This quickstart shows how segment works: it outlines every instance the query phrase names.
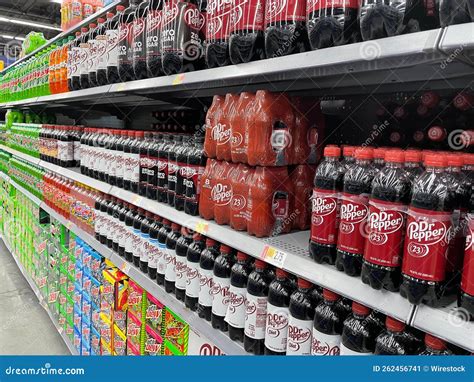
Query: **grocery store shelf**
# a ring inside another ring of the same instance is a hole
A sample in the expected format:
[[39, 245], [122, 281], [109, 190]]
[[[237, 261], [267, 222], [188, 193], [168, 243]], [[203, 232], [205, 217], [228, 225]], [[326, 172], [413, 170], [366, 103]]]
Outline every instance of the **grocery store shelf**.
[[453, 25], [446, 28], [440, 40], [439, 46], [439, 50], [449, 56], [449, 61], [445, 62], [445, 67], [454, 60], [460, 60], [471, 66], [471, 76], [470, 80], [472, 81], [472, 66], [474, 66], [474, 23], [466, 23], [464, 24]]
[[[45, 309], [47, 313], [54, 325], [57, 330], [61, 336], [68, 349], [72, 355], [78, 355], [77, 351], [66, 335], [63, 328], [59, 326], [56, 319], [52, 314], [49, 309], [47, 304], [35, 283], [34, 282], [25, 270], [23, 266], [19, 261], [13, 251], [5, 237], [0, 236], [0, 240], [1, 239], [12, 256], [20, 271], [34, 293], [38, 299], [41, 306]], [[28, 195], [31, 196], [31, 194]]]
[[94, 14], [83, 20], [79, 23], [49, 40], [43, 45], [34, 51], [16, 61], [8, 67], [1, 71], [0, 70], [0, 74], [3, 74], [6, 70], [15, 66], [22, 62], [23, 62], [34, 56], [36, 54], [54, 43], [71, 35], [82, 28], [83, 26], [87, 26], [88, 24], [97, 20], [97, 18], [101, 17], [112, 10], [123, 1], [117, 0], [106, 6], [99, 11]]
[[11, 154], [16, 156], [35, 165], [38, 165], [39, 159], [32, 156], [19, 151], [9, 147], [2, 144], [0, 144], [1, 149], [10, 153]]
[[474, 353], [474, 322], [469, 320], [469, 313], [463, 309], [459, 308], [454, 303], [446, 307], [436, 309], [423, 305], [416, 307], [411, 324], [413, 326], [419, 329], [433, 334], [467, 350]]
[[106, 104], [120, 105], [143, 104], [148, 101], [159, 100], [166, 101], [174, 98], [206, 97], [231, 91], [240, 92], [244, 87], [248, 91], [264, 88], [275, 91], [309, 91], [313, 94], [327, 96], [330, 89], [330, 95], [345, 94], [366, 94], [370, 92], [403, 91], [417, 91], [428, 83], [430, 89], [465, 86], [466, 78], [472, 77], [472, 67], [453, 57], [449, 61], [449, 65], [445, 65], [449, 57], [449, 49], [462, 46], [465, 52], [473, 49], [469, 33], [473, 27], [474, 22], [461, 27], [461, 31], [453, 27], [443, 28], [381, 39], [346, 45], [236, 65], [128, 82], [20, 101], [0, 105], [4, 107], [44, 105], [62, 107], [80, 101], [82, 106]]

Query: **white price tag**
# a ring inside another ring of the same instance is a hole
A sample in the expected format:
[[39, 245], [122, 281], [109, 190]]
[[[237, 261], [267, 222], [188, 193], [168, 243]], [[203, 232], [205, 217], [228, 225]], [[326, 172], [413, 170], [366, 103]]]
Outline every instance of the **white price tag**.
[[262, 252], [261, 258], [265, 261], [279, 268], [283, 268], [285, 260], [287, 255], [286, 253], [275, 248], [270, 246], [265, 246], [264, 250]]
[[206, 235], [208, 231], [209, 227], [209, 223], [205, 221], [199, 221], [196, 223], [195, 230], [195, 231], [201, 234]]
[[120, 270], [124, 273], [128, 275], [130, 271], [131, 265], [127, 262], [123, 262], [121, 266], [120, 265]]

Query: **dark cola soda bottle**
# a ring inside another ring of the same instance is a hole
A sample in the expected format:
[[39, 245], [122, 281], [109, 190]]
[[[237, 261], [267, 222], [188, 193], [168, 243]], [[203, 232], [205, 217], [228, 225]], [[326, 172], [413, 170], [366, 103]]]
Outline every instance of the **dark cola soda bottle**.
[[205, 55], [206, 65], [210, 68], [224, 66], [230, 64], [229, 53], [229, 32], [231, 11], [233, 6], [232, 1], [228, 0], [208, 0], [207, 4], [206, 23], [206, 34]]
[[134, 79], [140, 80], [141, 79], [147, 78], [146, 49], [146, 24], [149, 1], [147, 0], [141, 2], [135, 11], [134, 16], [132, 37], [133, 35], [132, 46], [133, 58], [132, 63], [134, 75]]
[[141, 229], [141, 238], [140, 259], [140, 270], [144, 273], [148, 273], [149, 254], [151, 250], [150, 235], [151, 226], [153, 225], [153, 214], [147, 210], [145, 213], [145, 217], [142, 222]]
[[79, 90], [81, 89], [80, 84], [80, 60], [81, 50], [80, 46], [82, 35], [80, 31], [75, 33], [75, 37], [74, 41], [71, 46], [70, 52], [68, 54], [68, 88], [72, 91]]
[[273, 274], [268, 271], [269, 269], [266, 263], [260, 260], [255, 260], [255, 268], [249, 275], [247, 285], [245, 322], [244, 337], [244, 349], [248, 352], [256, 355], [260, 355], [264, 354], [264, 345], [267, 314], [267, 306], [269, 285], [272, 279]]
[[132, 80], [134, 76], [133, 69], [133, 48], [132, 44], [133, 40], [133, 23], [135, 10], [137, 9], [140, 0], [131, 0], [129, 7], [125, 9], [123, 6], [118, 6], [117, 9], [120, 13], [119, 24], [118, 29], [119, 33], [118, 50], [118, 65], [119, 79], [123, 82]]
[[441, 339], [430, 334], [426, 333], [424, 340], [425, 348], [418, 355], [427, 355], [431, 356], [436, 355], [436, 356], [447, 355], [453, 355], [453, 353], [448, 349], [445, 341]]
[[371, 162], [373, 155], [373, 150], [367, 147], [365, 148], [360, 148], [355, 151], [356, 163], [348, 169], [344, 176], [340, 221], [338, 233], [336, 262], [335, 263], [338, 270], [342, 271], [351, 276], [360, 276], [366, 233], [366, 225], [368, 213], [368, 201], [371, 190], [371, 184], [376, 171]]
[[178, 211], [184, 211], [186, 188], [185, 182], [187, 178], [188, 170], [187, 162], [188, 154], [192, 148], [192, 143], [190, 137], [186, 137], [183, 141], [182, 145], [178, 149], [176, 154], [176, 158], [178, 169], [176, 173], [175, 196], [174, 206]]
[[158, 162], [157, 185], [157, 200], [162, 203], [167, 203], [168, 199], [168, 194], [169, 154], [171, 150], [172, 146], [172, 136], [169, 134], [164, 134], [162, 143], [158, 146]]
[[106, 20], [100, 17], [97, 21], [98, 24], [94, 31], [92, 38], [90, 51], [90, 55], [88, 65], [88, 70], [89, 80], [90, 86], [99, 86], [97, 75], [99, 66], [103, 68], [106, 47], [105, 24]]
[[382, 328], [378, 327], [373, 320], [367, 319], [371, 313], [371, 309], [354, 301], [352, 304], [352, 313], [344, 322], [340, 350], [340, 355], [372, 355], [375, 349], [375, 338], [379, 335]]
[[231, 11], [230, 22], [229, 49], [230, 59], [233, 64], [238, 64], [263, 59], [265, 58], [264, 33], [265, 0], [236, 0]]
[[164, 17], [161, 33], [162, 49], [162, 64], [163, 70], [166, 75], [192, 71], [202, 68], [204, 65], [204, 49], [203, 51], [205, 17], [200, 8], [196, 0], [166, 0], [163, 7]]
[[206, 319], [207, 321], [211, 321], [211, 317], [213, 297], [211, 292], [213, 284], [213, 271], [215, 260], [219, 255], [220, 244], [213, 239], [207, 238], [206, 241], [206, 248], [202, 251], [199, 263], [199, 279], [200, 285], [198, 301], [198, 311], [199, 317]]
[[200, 234], [194, 234], [193, 241], [189, 246], [186, 257], [186, 282], [185, 305], [194, 312], [198, 309], [198, 301], [200, 289], [200, 283], [199, 270], [201, 255], [206, 246], [205, 238]]
[[404, 33], [410, 33], [439, 27], [438, 1], [424, 1], [416, 0], [412, 1], [400, 0], [390, 0], [381, 2], [370, 0], [362, 0], [360, 7], [360, 29], [363, 40], [370, 40], [398, 35]]
[[445, 156], [437, 153], [427, 153], [425, 157], [425, 172], [417, 178], [413, 185], [411, 202], [408, 211], [402, 269], [402, 283], [400, 287], [400, 294], [414, 304], [424, 303], [431, 306], [438, 306], [450, 298], [453, 291], [450, 285], [452, 281], [446, 274], [448, 250], [450, 246], [453, 214], [457, 204], [457, 196], [451, 181], [446, 172], [447, 161]]
[[119, 38], [119, 20], [123, 11], [123, 7], [118, 5], [116, 14], [111, 13], [107, 13], [106, 33], [105, 33], [107, 38], [106, 43], [106, 83], [101, 83], [101, 85], [109, 84], [118, 83], [120, 80], [118, 72], [118, 60], [119, 48], [118, 44]]
[[314, 300], [311, 295], [311, 291], [313, 287], [312, 283], [298, 277], [297, 284], [297, 288], [290, 296], [289, 310], [288, 337], [286, 355], [311, 355], [311, 339], [314, 316], [315, 308]]
[[418, 353], [419, 349], [419, 342], [415, 340], [415, 338], [406, 332], [406, 324], [391, 317], [387, 316], [385, 322], [386, 330], [379, 335], [376, 339], [374, 354], [379, 355], [414, 355]]
[[334, 264], [336, 259], [336, 247], [337, 233], [339, 222], [339, 217], [340, 203], [339, 194], [342, 190], [344, 173], [346, 169], [340, 160], [341, 151], [339, 147], [333, 146], [327, 146], [324, 150], [324, 159], [316, 170], [312, 200], [311, 234], [309, 246], [309, 251], [312, 257], [316, 262]]
[[146, 64], [149, 77], [156, 77], [162, 74], [161, 45], [161, 31], [163, 20], [163, 4], [164, 0], [150, 0], [146, 23]]
[[207, 158], [204, 153], [204, 138], [201, 134], [194, 137], [194, 145], [189, 149], [187, 159], [187, 170], [184, 181], [185, 187], [185, 199], [184, 210], [188, 215], [197, 216], [199, 213], [199, 203], [201, 183], [201, 179], [205, 170], [207, 162]]
[[164, 283], [165, 288], [166, 292], [170, 293], [174, 293], [175, 291], [176, 269], [175, 271], [176, 259], [176, 247], [177, 241], [181, 235], [181, 228], [177, 223], [172, 223], [171, 230], [166, 239], [166, 250], [165, 257], [166, 265]]
[[155, 280], [157, 276], [157, 272], [158, 264], [159, 259], [162, 254], [160, 249], [159, 240], [158, 240], [161, 227], [162, 228], [161, 217], [155, 215], [152, 218], [152, 222], [150, 226], [149, 240], [150, 244], [148, 255], [148, 274], [151, 279]]
[[359, 3], [357, 0], [339, 0], [333, 1], [319, 0], [307, 0], [306, 7], [306, 20], [310, 46], [313, 50], [360, 41], [360, 36], [358, 19]]
[[471, 195], [469, 206], [469, 213], [466, 218], [466, 242], [465, 246], [463, 268], [462, 273], [461, 284], [458, 299], [458, 306], [468, 311], [473, 318], [474, 316], [474, 247], [473, 243], [474, 239], [474, 192]]
[[177, 178], [177, 173], [179, 172], [179, 168], [177, 158], [177, 154], [182, 146], [181, 144], [184, 137], [178, 135], [174, 137], [173, 143], [168, 146], [168, 148], [167, 185], [166, 189], [167, 195], [167, 203], [174, 207], [175, 205], [176, 188]]
[[309, 50], [309, 45], [305, 28], [305, 0], [288, 1], [272, 0], [266, 0], [265, 13], [265, 50], [267, 58], [279, 57]]
[[470, 0], [459, 0], [455, 1], [449, 0], [439, 0], [439, 15], [441, 27], [457, 24], [468, 23], [474, 20], [474, 13], [470, 14], [469, 10], [470, 8], [474, 9], [474, 3]]
[[129, 204], [129, 210], [126, 214], [125, 219], [125, 229], [126, 227], [125, 233], [122, 244], [119, 247], [119, 255], [125, 258], [129, 262], [133, 262], [133, 240], [132, 242], [133, 234], [133, 226], [136, 213], [137, 215], [137, 210], [135, 206]]
[[157, 263], [157, 272], [156, 279], [158, 285], [164, 285], [166, 269], [168, 264], [166, 263], [167, 257], [166, 240], [171, 231], [171, 222], [167, 219], [163, 219], [162, 226], [158, 233], [158, 247], [159, 251]]
[[276, 277], [269, 286], [267, 309], [267, 317], [265, 333], [265, 355], [285, 355], [286, 353], [288, 334], [289, 309], [290, 297], [292, 291], [287, 272], [281, 269], [276, 269]]
[[342, 298], [339, 295], [327, 289], [323, 289], [323, 302], [317, 305], [314, 312], [314, 319], [312, 332], [311, 355], [326, 356], [339, 355], [343, 323], [347, 315], [337, 302]]
[[90, 87], [89, 81], [88, 70], [88, 60], [90, 53], [90, 37], [97, 24], [89, 24], [89, 28], [85, 27], [81, 28], [82, 35], [80, 45], [79, 44], [80, 50], [79, 68], [80, 74], [80, 89], [86, 89]]
[[229, 300], [225, 320], [228, 324], [229, 334], [230, 340], [244, 342], [244, 333], [245, 321], [246, 307], [245, 303], [246, 299], [248, 277], [251, 271], [249, 260], [249, 256], [241, 252], [237, 252], [237, 262], [232, 266], [230, 279]]
[[141, 228], [144, 220], [145, 220], [145, 211], [139, 207], [138, 212], [135, 216], [133, 224], [132, 247], [132, 255], [133, 263], [136, 267], [140, 267], [141, 252], [142, 236]]
[[176, 247], [176, 254], [175, 277], [176, 275], [175, 284], [175, 294], [178, 300], [184, 301], [186, 292], [187, 258], [187, 253], [189, 247], [193, 241], [193, 233], [188, 229], [182, 226], [181, 233], [181, 237], [177, 240]]
[[211, 289], [211, 293], [213, 297], [211, 323], [213, 328], [218, 329], [224, 332], [228, 331], [228, 325], [225, 319], [225, 317], [229, 303], [229, 296], [231, 271], [234, 261], [234, 259], [231, 253], [231, 249], [225, 245], [221, 245], [220, 254], [215, 261], [213, 271], [213, 284]]
[[163, 140], [163, 135], [159, 133], [152, 133], [151, 139], [147, 147], [147, 156], [148, 164], [146, 182], [146, 188], [145, 193], [146, 197], [153, 200], [157, 200], [158, 172], [158, 151], [161, 144]]
[[367, 228], [367, 238], [364, 251], [364, 257], [361, 274], [362, 281], [375, 289], [385, 289], [396, 292], [399, 288], [401, 276], [401, 262], [403, 251], [403, 242], [406, 219], [406, 211], [411, 195], [411, 181], [404, 167], [405, 155], [403, 151], [394, 149], [386, 152], [385, 159], [386, 165], [375, 177], [372, 183], [372, 191], [369, 201], [369, 212]]

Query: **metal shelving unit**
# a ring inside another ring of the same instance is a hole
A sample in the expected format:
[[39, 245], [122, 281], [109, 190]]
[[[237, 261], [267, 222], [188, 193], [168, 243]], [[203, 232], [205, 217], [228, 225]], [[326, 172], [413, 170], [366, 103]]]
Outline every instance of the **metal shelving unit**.
[[[57, 320], [53, 315], [49, 309], [47, 304], [35, 283], [34, 282], [25, 270], [23, 266], [19, 261], [17, 257], [5, 237], [0, 236], [0, 240], [1, 239], [12, 256], [16, 264], [23, 276], [38, 299], [40, 305], [44, 308], [52, 322], [62, 338], [67, 347], [69, 351], [72, 355], [78, 355], [77, 351], [66, 335], [63, 328], [59, 326]], [[32, 196], [30, 193], [28, 196]]]
[[185, 307], [184, 303], [178, 300], [172, 295], [167, 293], [164, 289], [133, 265], [127, 262], [117, 254], [105, 246], [100, 243], [92, 236], [52, 209], [14, 181], [10, 180], [11, 184], [34, 202], [51, 216], [60, 222], [67, 228], [83, 240], [104, 257], [108, 259], [113, 263], [132, 279], [177, 314], [193, 328], [198, 333], [208, 338], [212, 339], [213, 343], [226, 354], [233, 355], [243, 355], [247, 354], [240, 343], [232, 341], [227, 334], [213, 328], [210, 323], [199, 317], [197, 313], [192, 311]]

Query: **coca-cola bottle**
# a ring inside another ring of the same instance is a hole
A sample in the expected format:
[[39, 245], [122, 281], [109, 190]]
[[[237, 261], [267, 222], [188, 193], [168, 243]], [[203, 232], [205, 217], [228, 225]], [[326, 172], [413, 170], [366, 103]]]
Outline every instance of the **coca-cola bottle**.
[[211, 321], [211, 316], [213, 297], [211, 292], [213, 285], [213, 271], [215, 260], [220, 253], [219, 251], [220, 245], [214, 239], [206, 238], [206, 248], [202, 251], [199, 263], [199, 270], [200, 288], [198, 302], [198, 311], [199, 317], [206, 319], [207, 321]]
[[166, 266], [164, 284], [166, 292], [170, 293], [174, 293], [175, 291], [176, 269], [175, 271], [176, 261], [176, 249], [177, 241], [181, 235], [180, 231], [181, 229], [180, 225], [172, 222], [171, 230], [166, 239], [166, 252], [165, 256], [166, 262]]
[[201, 134], [194, 137], [194, 145], [188, 150], [187, 161], [187, 170], [184, 181], [185, 187], [185, 198], [184, 211], [188, 214], [196, 217], [199, 213], [200, 185], [202, 176], [205, 170], [207, 162], [207, 158], [204, 154], [204, 138]]
[[336, 265], [337, 269], [351, 276], [356, 276], [360, 275], [366, 234], [366, 224], [368, 213], [368, 196], [371, 191], [371, 184], [376, 171], [373, 167], [371, 163], [374, 151], [370, 148], [360, 148], [355, 151], [356, 163], [348, 169], [344, 176], [344, 181], [341, 208], [341, 215], [338, 233]]
[[298, 278], [297, 283], [298, 288], [290, 295], [289, 311], [288, 336], [286, 355], [311, 355], [311, 338], [315, 308], [315, 301], [311, 295], [312, 284], [304, 279]]
[[413, 336], [412, 336], [406, 332], [406, 324], [391, 317], [387, 316], [386, 319], [386, 330], [379, 335], [376, 339], [374, 354], [379, 355], [412, 355], [417, 354], [419, 345], [418, 341], [415, 341]]
[[128, 8], [121, 6], [117, 6], [117, 10], [120, 14], [118, 30], [119, 31], [118, 52], [118, 71], [120, 80], [123, 82], [132, 80], [134, 76], [133, 67], [133, 23], [135, 10], [140, 2], [140, 0], [130, 0], [130, 4]]
[[464, 254], [464, 258], [461, 282], [458, 298], [458, 307], [465, 309], [474, 317], [474, 247], [473, 243], [474, 239], [474, 194], [471, 187], [471, 196], [469, 204], [469, 213], [466, 218], [466, 240]]
[[159, 250], [157, 264], [157, 272], [156, 279], [158, 285], [164, 285], [166, 271], [167, 265], [167, 257], [166, 242], [167, 238], [171, 231], [171, 222], [167, 219], [163, 219], [162, 226], [158, 233], [158, 246]]
[[389, 150], [385, 156], [386, 166], [374, 177], [372, 184], [372, 191], [369, 202], [369, 212], [367, 230], [367, 238], [364, 251], [364, 257], [361, 274], [362, 281], [375, 289], [380, 289], [384, 288], [391, 291], [397, 291], [400, 284], [401, 272], [400, 268], [403, 249], [403, 242], [406, 219], [406, 211], [411, 195], [411, 181], [404, 167], [405, 156], [403, 150]]
[[249, 275], [247, 284], [246, 303], [245, 325], [244, 334], [244, 349], [248, 352], [256, 355], [260, 355], [264, 354], [264, 345], [267, 314], [268, 288], [272, 278], [272, 274], [268, 272], [267, 264], [260, 260], [255, 260], [255, 269]]
[[184, 301], [186, 292], [187, 259], [187, 252], [189, 247], [193, 240], [193, 233], [185, 227], [182, 227], [181, 232], [181, 237], [177, 240], [175, 252], [176, 252], [176, 258], [175, 273], [176, 277], [175, 282], [175, 294], [178, 300]]
[[337, 233], [339, 222], [339, 214], [340, 204], [339, 193], [342, 191], [343, 179], [346, 169], [343, 164], [339, 161], [341, 151], [339, 147], [333, 146], [327, 146], [324, 150], [324, 159], [317, 168], [314, 181], [314, 186], [312, 200], [311, 235], [309, 246], [309, 251], [312, 257], [316, 262], [334, 264], [336, 257], [336, 247]]
[[188, 248], [186, 258], [186, 283], [185, 304], [190, 310], [196, 311], [198, 307], [198, 301], [200, 289], [200, 279], [199, 270], [201, 254], [205, 247], [205, 238], [200, 234], [194, 234], [193, 241]]
[[265, 50], [267, 58], [279, 57], [308, 50], [309, 46], [307, 35], [305, 28], [305, 1], [300, 0], [294, 1], [280, 2], [276, 0], [266, 0], [265, 13]]
[[213, 296], [212, 307], [212, 315], [211, 319], [212, 327], [220, 330], [224, 332], [228, 331], [228, 325], [225, 321], [225, 317], [229, 303], [229, 295], [231, 271], [234, 261], [233, 257], [231, 254], [231, 249], [225, 245], [221, 245], [220, 254], [215, 260], [213, 271], [213, 285], [211, 291]]
[[425, 349], [420, 352], [419, 355], [439, 356], [444, 355], [453, 355], [453, 353], [448, 349], [445, 341], [441, 339], [430, 334], [426, 333], [424, 341], [425, 345]]
[[[123, 11], [119, 11], [124, 7], [118, 5], [116, 14], [111, 13], [107, 13], [107, 19], [105, 35], [106, 35], [106, 70], [105, 83], [103, 83], [103, 75], [98, 73], [98, 80], [100, 85], [119, 83], [120, 80], [118, 71], [119, 39], [119, 20]], [[101, 69], [100, 73], [102, 73]]]
[[233, 4], [230, 16], [229, 54], [232, 64], [238, 64], [257, 60], [265, 58], [264, 39], [264, 30], [265, 0], [253, 0], [249, 1], [243, 0], [236, 0]]
[[412, 196], [408, 214], [408, 218], [406, 230], [402, 269], [402, 283], [400, 289], [400, 294], [414, 304], [424, 303], [433, 306], [439, 305], [453, 293], [450, 287], [450, 280], [446, 278], [447, 255], [451, 238], [450, 232], [452, 228], [453, 211], [457, 203], [457, 197], [454, 190], [446, 179], [446, 172], [447, 161], [444, 155], [430, 153], [425, 156], [426, 171], [416, 179], [413, 185]]
[[149, 77], [156, 77], [162, 74], [161, 45], [161, 31], [163, 20], [163, 0], [150, 0], [146, 23], [146, 64]]
[[157, 274], [158, 263], [160, 256], [162, 256], [158, 239], [160, 230], [162, 228], [161, 217], [155, 215], [152, 220], [152, 224], [150, 226], [149, 240], [150, 244], [150, 248], [148, 254], [148, 274], [151, 279], [155, 281]]
[[164, 73], [168, 75], [184, 72], [193, 71], [202, 68], [204, 63], [204, 56], [203, 51], [205, 16], [201, 12], [197, 0], [165, 0], [163, 10], [164, 17], [161, 30], [162, 52], [162, 65]]
[[134, 12], [133, 27], [133, 35], [132, 46], [133, 58], [132, 62], [134, 75], [134, 78], [138, 80], [147, 78], [147, 64], [146, 60], [147, 56], [146, 47], [146, 25], [149, 2], [148, 0], [143, 0], [139, 5]]
[[205, 56], [207, 67], [211, 68], [228, 65], [230, 63], [229, 56], [229, 31], [231, 11], [233, 7], [232, 1], [224, 0], [209, 0], [207, 4], [206, 23], [206, 33]]
[[239, 341], [243, 342], [244, 338], [245, 317], [246, 311], [246, 300], [248, 276], [251, 270], [249, 260], [249, 256], [241, 252], [237, 252], [237, 262], [232, 266], [231, 270], [229, 296], [229, 302], [226, 313], [225, 320], [228, 324], [229, 336], [233, 341]]
[[267, 309], [267, 317], [265, 335], [265, 355], [286, 355], [288, 332], [289, 308], [290, 296], [292, 292], [287, 272], [281, 269], [277, 269], [275, 279], [269, 286]]
[[373, 321], [367, 319], [371, 313], [371, 309], [354, 301], [352, 304], [352, 314], [344, 321], [340, 351], [340, 355], [368, 355], [373, 354], [375, 347], [375, 340], [382, 328], [378, 328]]
[[323, 302], [317, 305], [315, 309], [312, 333], [311, 354], [320, 356], [331, 355], [339, 355], [343, 323], [347, 315], [337, 302], [342, 298], [339, 295], [327, 289], [323, 289]]
[[331, 2], [327, 1], [306, 0], [306, 19], [309, 39], [311, 47], [313, 50], [360, 41], [360, 35], [358, 19], [359, 2], [354, 0], [348, 0]]

